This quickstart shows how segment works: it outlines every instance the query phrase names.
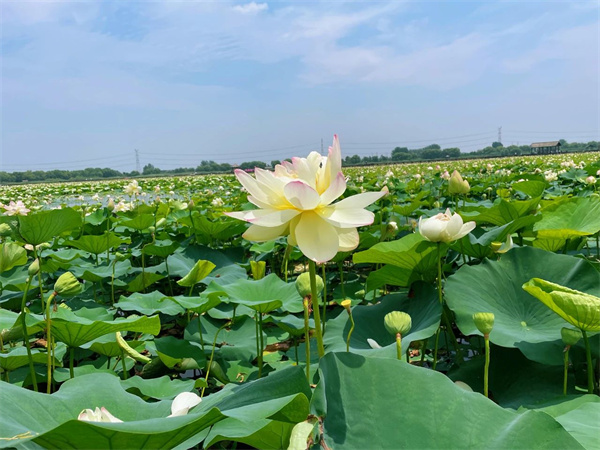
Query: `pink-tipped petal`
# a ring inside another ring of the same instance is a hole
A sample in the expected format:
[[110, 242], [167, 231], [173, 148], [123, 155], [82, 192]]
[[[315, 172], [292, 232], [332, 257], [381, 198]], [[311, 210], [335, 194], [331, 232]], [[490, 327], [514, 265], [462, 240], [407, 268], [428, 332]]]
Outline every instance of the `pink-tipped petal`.
[[337, 208], [346, 208], [357, 209], [364, 208], [369, 205], [373, 203], [384, 196], [389, 193], [389, 189], [385, 188], [378, 192], [367, 192], [355, 195], [344, 199], [337, 203], [333, 205]]
[[321, 196], [321, 205], [328, 205], [334, 201], [341, 196], [345, 192], [346, 188], [346, 183], [345, 178], [342, 172], [338, 172], [337, 176], [334, 178], [329, 186]]
[[371, 212], [364, 209], [348, 208], [347, 209], [341, 208], [336, 208], [336, 204], [322, 209], [318, 210], [318, 214], [329, 223], [334, 226], [340, 228], [355, 228], [360, 226], [364, 226], [372, 224], [374, 220], [374, 214]]

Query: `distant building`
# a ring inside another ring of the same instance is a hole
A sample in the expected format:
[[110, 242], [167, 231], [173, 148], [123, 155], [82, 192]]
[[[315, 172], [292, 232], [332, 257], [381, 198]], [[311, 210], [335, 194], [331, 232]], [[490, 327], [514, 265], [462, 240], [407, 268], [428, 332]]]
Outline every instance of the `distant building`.
[[530, 146], [532, 154], [551, 154], [560, 153], [560, 149], [561, 145], [560, 141], [550, 141], [544, 142], [532, 143]]

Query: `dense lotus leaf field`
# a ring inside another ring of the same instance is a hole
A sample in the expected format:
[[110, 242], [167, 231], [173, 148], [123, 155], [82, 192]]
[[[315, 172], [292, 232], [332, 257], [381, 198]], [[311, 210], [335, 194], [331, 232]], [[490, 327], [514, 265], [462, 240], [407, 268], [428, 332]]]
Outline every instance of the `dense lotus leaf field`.
[[600, 153], [439, 162], [344, 169], [341, 176], [335, 140], [328, 159], [313, 154], [265, 173], [52, 184], [4, 186], [0, 192], [0, 448], [56, 448], [463, 449], [600, 449], [600, 398], [597, 391], [600, 368]]

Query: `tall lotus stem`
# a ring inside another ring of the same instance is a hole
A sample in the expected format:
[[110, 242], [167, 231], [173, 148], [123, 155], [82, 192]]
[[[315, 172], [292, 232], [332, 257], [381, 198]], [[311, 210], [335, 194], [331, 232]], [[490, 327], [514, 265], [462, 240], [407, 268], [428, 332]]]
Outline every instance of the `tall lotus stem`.
[[205, 385], [202, 389], [200, 398], [202, 398], [204, 394], [206, 388], [208, 384], [208, 380], [210, 372], [211, 367], [213, 363], [216, 344], [217, 338], [221, 330], [229, 325], [233, 324], [235, 317], [235, 310], [234, 308], [233, 315], [231, 320], [220, 327], [217, 331], [213, 340], [213, 346], [205, 378]]
[[303, 300], [304, 318], [305, 343], [306, 359], [306, 373], [307, 379], [310, 384], [310, 339], [309, 316], [309, 297], [305, 296]]
[[[396, 341], [397, 355], [397, 359], [400, 360], [402, 359], [402, 352], [401, 335], [402, 334], [398, 333], [396, 335]], [[408, 357], [407, 360], [408, 362]]]
[[322, 277], [324, 285], [323, 290], [323, 309], [322, 314], [323, 312], [322, 321], [322, 332], [323, 336], [325, 334], [326, 320], [327, 295], [326, 266], [326, 264], [322, 264]]
[[569, 357], [569, 351], [572, 345], [576, 345], [578, 341], [582, 338], [582, 332], [578, 329], [572, 329], [564, 327], [561, 330], [561, 337], [565, 347], [563, 351], [564, 355], [564, 370], [563, 391], [563, 395], [567, 395], [567, 389]]
[[489, 384], [489, 375], [490, 355], [489, 334], [484, 334], [485, 348], [485, 355], [484, 378], [484, 395], [489, 398], [488, 388]]
[[567, 396], [567, 386], [568, 376], [569, 354], [569, 350], [571, 346], [567, 345], [564, 350], [564, 368], [563, 391], [563, 395]]
[[47, 394], [51, 394], [52, 374], [52, 356], [53, 352], [52, 343], [51, 326], [51, 322], [50, 311], [52, 302], [57, 294], [56, 291], [53, 291], [48, 298], [46, 305], [46, 329], [47, 351]]
[[351, 300], [347, 299], [343, 301], [342, 300], [341, 304], [345, 309], [349, 316], [349, 319], [351, 323], [351, 327], [348, 333], [346, 341], [346, 351], [349, 352], [350, 339], [355, 327], [355, 323], [352, 315], [351, 304]]
[[592, 361], [590, 344], [585, 330], [581, 330], [583, 337], [584, 343], [586, 348], [586, 352], [588, 383], [588, 393], [593, 395], [594, 391], [594, 371]]
[[480, 312], [473, 314], [473, 320], [477, 328], [484, 336], [485, 348], [484, 384], [484, 395], [489, 399], [488, 390], [488, 379], [490, 360], [490, 354], [489, 335], [493, 328], [495, 317], [493, 313]]
[[314, 318], [315, 324], [315, 331], [317, 342], [317, 346], [319, 357], [323, 357], [325, 352], [323, 342], [321, 325], [319, 305], [319, 293], [317, 288], [316, 273], [316, 266], [314, 261], [310, 260], [309, 263], [309, 268], [311, 291], [311, 299]]
[[30, 345], [26, 322], [26, 311], [25, 313], [27, 295], [31, 284], [31, 277], [28, 277], [26, 281], [26, 288], [23, 294], [21, 308], [21, 322], [23, 333], [25, 346], [27, 351], [30, 373], [35, 393], [38, 392], [38, 388], [35, 370]]
[[70, 377], [71, 379], [74, 378], [74, 347], [69, 347], [69, 367]]

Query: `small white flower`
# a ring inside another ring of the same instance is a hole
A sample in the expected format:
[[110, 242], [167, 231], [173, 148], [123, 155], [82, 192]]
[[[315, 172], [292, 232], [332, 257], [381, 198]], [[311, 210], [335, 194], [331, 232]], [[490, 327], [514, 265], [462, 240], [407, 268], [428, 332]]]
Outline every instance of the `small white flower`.
[[211, 202], [212, 206], [218, 207], [222, 207], [224, 205], [224, 201], [219, 197], [215, 197]]
[[586, 183], [591, 185], [596, 183], [596, 179], [595, 177], [590, 175], [585, 180]]

